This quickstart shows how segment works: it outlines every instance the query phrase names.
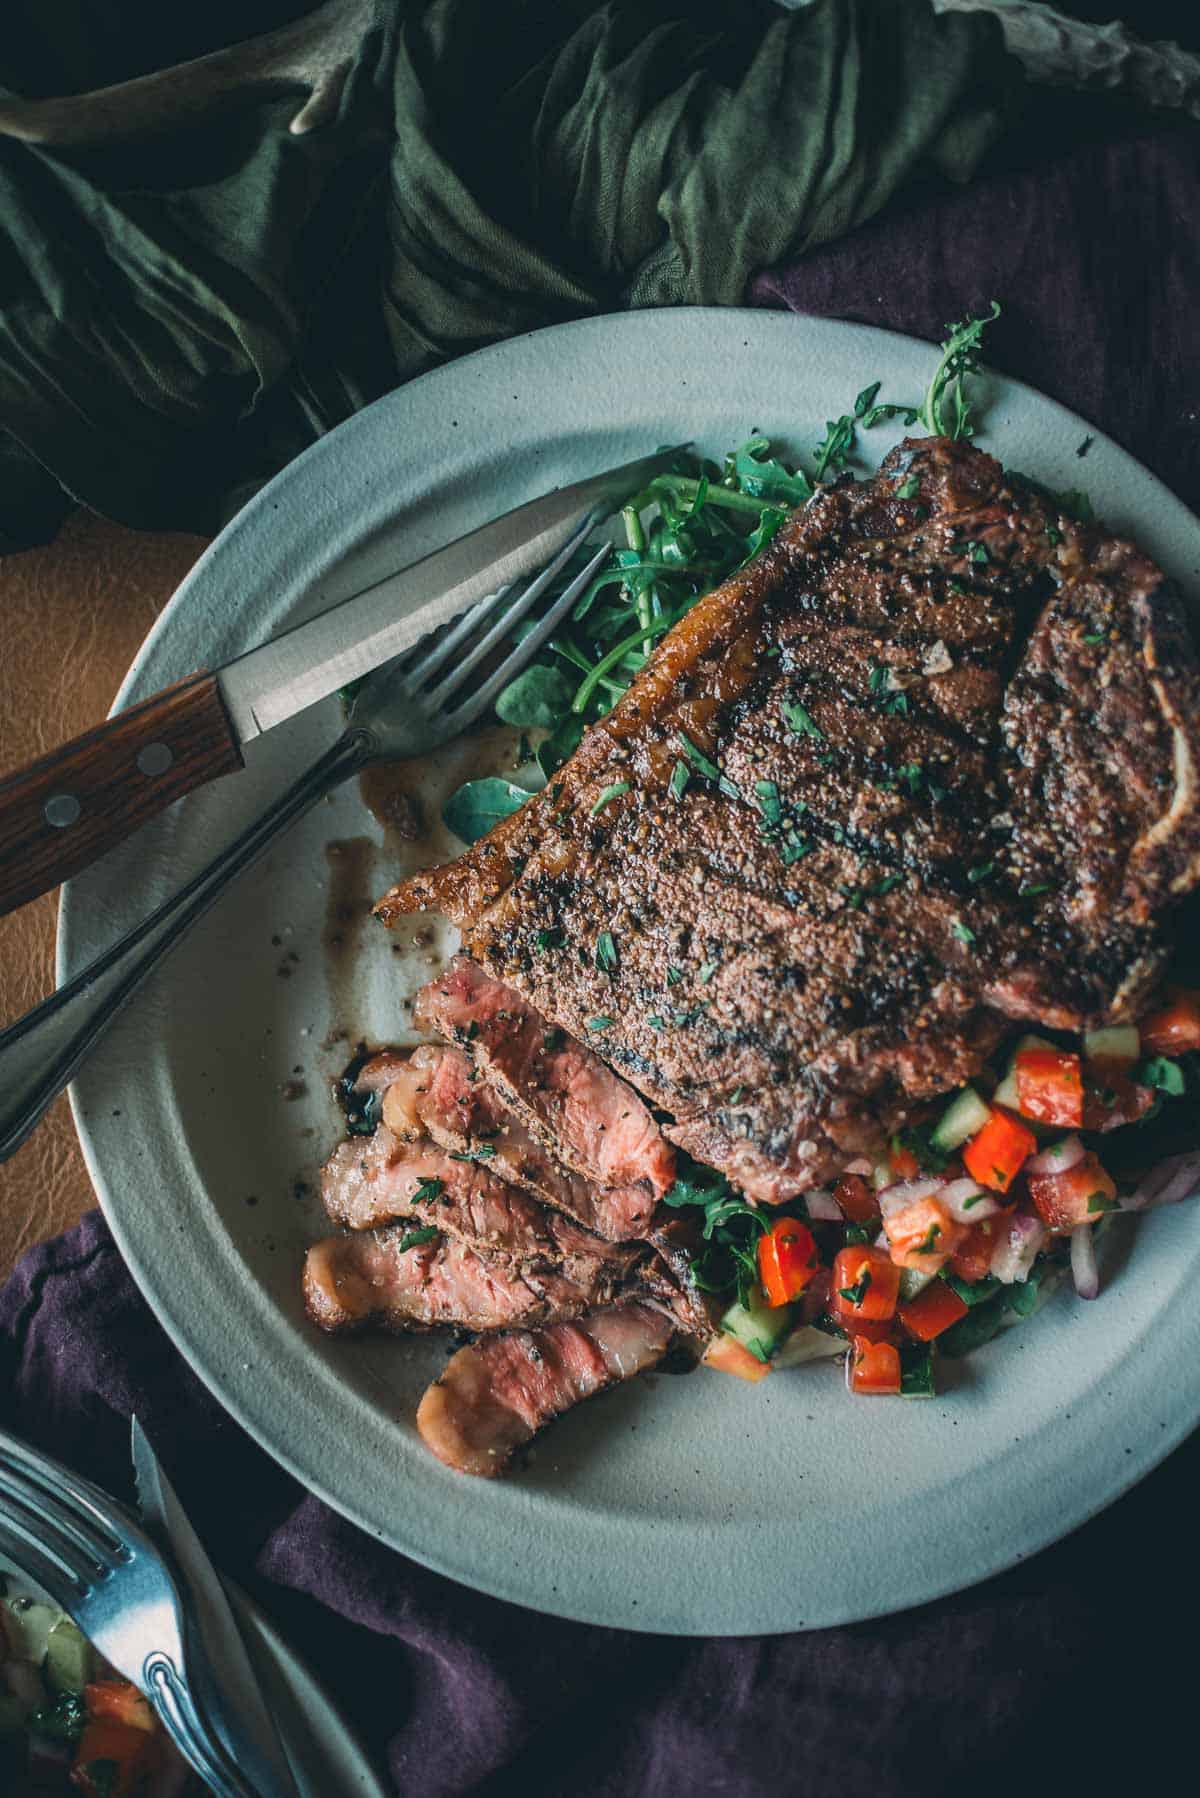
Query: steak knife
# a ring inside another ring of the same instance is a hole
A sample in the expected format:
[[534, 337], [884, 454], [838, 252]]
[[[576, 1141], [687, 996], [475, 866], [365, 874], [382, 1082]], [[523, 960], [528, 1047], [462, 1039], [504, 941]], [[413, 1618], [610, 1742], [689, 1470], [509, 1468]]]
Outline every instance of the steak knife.
[[145, 1528], [176, 1569], [187, 1610], [187, 1622], [195, 1648], [196, 1687], [193, 1696], [238, 1768], [264, 1798], [299, 1798], [289, 1763], [218, 1574], [199, 1539], [136, 1416], [131, 1425], [132, 1451], [139, 1503]]
[[201, 671], [112, 717], [106, 722], [0, 782], [0, 915], [76, 874], [170, 803], [210, 780], [241, 768], [246, 743], [416, 644], [428, 631], [551, 561], [588, 517], [598, 523], [670, 464], [678, 449], [664, 449], [531, 500], [211, 672]]

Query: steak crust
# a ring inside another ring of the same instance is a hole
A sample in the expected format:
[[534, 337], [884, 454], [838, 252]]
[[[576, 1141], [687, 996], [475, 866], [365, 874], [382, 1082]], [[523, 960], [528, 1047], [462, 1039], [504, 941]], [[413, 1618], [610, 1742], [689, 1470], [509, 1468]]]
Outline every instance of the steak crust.
[[[1137, 546], [1068, 518], [967, 443], [911, 438], [888, 456], [875, 480], [824, 488], [754, 561], [705, 599], [666, 637], [629, 691], [542, 793], [453, 864], [420, 873], [384, 897], [381, 915], [437, 907], [462, 927], [466, 952], [553, 1022], [582, 1038], [666, 1117], [663, 1134], [758, 1198], [778, 1202], [827, 1177], [976, 1073], [1016, 1019], [1075, 1030], [1136, 1017], [1161, 977], [1172, 946], [1172, 908], [1200, 882], [1200, 675], [1178, 596]], [[603, 931], [616, 943], [617, 965], [598, 969], [594, 945]], [[592, 816], [598, 794], [621, 781], [629, 788]], [[601, 1035], [586, 1030], [597, 1014], [612, 1021]]]

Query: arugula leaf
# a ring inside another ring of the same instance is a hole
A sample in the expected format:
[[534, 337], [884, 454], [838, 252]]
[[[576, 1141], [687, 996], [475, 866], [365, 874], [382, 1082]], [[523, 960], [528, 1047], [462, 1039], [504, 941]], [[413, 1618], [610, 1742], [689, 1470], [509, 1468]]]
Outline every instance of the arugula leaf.
[[613, 934], [605, 930], [598, 937], [595, 944], [594, 959], [596, 968], [602, 971], [613, 971], [618, 967], [619, 957], [617, 946]]
[[745, 495], [768, 500], [782, 500], [790, 507], [799, 506], [812, 497], [814, 489], [808, 477], [800, 470], [791, 473], [781, 461], [766, 454], [770, 449], [770, 440], [760, 435], [749, 439], [734, 451], [731, 470]]
[[557, 667], [534, 663], [519, 674], [500, 693], [495, 702], [495, 709], [501, 720], [512, 725], [553, 729], [570, 708], [574, 687], [563, 672]]
[[549, 736], [535, 750], [535, 761], [547, 781], [579, 746], [585, 727], [585, 718], [568, 710]]
[[591, 808], [591, 815], [596, 817], [611, 802], [618, 797], [630, 791], [630, 783], [626, 781], [621, 781], [612, 784], [604, 789]]
[[720, 791], [726, 795], [735, 799], [741, 799], [741, 793], [734, 783], [728, 779], [717, 765], [698, 748], [684, 732], [677, 730], [675, 739], [696, 771], [715, 783]]
[[440, 1177], [430, 1177], [421, 1181], [414, 1190], [410, 1197], [409, 1203], [413, 1205], [420, 1205], [431, 1203], [441, 1195], [444, 1189], [445, 1183]]
[[489, 777], [464, 783], [445, 803], [442, 813], [443, 821], [449, 830], [467, 844], [473, 844], [505, 818], [516, 812], [532, 796], [527, 790], [499, 777]]
[[824, 740], [824, 733], [817, 725], [803, 704], [787, 696], [780, 702], [780, 708], [788, 728], [797, 735], [807, 735], [818, 740]]
[[931, 435], [947, 436], [957, 439], [974, 435], [974, 424], [966, 391], [967, 378], [978, 369], [983, 335], [988, 325], [1000, 316], [1001, 307], [993, 299], [990, 313], [978, 318], [968, 317], [958, 323], [947, 325], [948, 337], [942, 346], [942, 355], [918, 414], [918, 420]]

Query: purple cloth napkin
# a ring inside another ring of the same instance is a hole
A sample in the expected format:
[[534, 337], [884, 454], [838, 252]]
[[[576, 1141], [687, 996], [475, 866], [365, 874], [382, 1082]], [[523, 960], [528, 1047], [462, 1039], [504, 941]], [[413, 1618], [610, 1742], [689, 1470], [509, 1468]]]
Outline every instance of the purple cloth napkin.
[[[29, 1252], [0, 1296], [0, 1419], [122, 1494], [129, 1494], [128, 1414], [141, 1415], [218, 1562], [250, 1587], [310, 1659], [406, 1798], [522, 1792], [597, 1798], [753, 1798], [815, 1788], [843, 1798], [1108, 1790], [1139, 1755], [1144, 1772], [1186, 1751], [1193, 1656], [1189, 1629], [1197, 1591], [1192, 1530], [1200, 1441], [1195, 1437], [1119, 1504], [1052, 1549], [986, 1584], [914, 1612], [832, 1631], [776, 1638], [682, 1641], [567, 1624], [477, 1595], [387, 1550], [310, 1497], [248, 1440], [184, 1365], [137, 1292], [98, 1214], [64, 1237]], [[995, 173], [959, 195], [929, 197], [754, 285], [754, 303], [864, 320], [936, 339], [945, 322], [997, 295], [1007, 310], [987, 342], [989, 360], [1081, 410], [1148, 462], [1190, 502], [1200, 505], [1198, 180], [1196, 138], [1179, 130], [1141, 128], [1115, 142], [1060, 148], [1042, 168]], [[974, 1484], [962, 1502], [983, 1510], [988, 1495]], [[1156, 1718], [1166, 1735], [1141, 1733]]]

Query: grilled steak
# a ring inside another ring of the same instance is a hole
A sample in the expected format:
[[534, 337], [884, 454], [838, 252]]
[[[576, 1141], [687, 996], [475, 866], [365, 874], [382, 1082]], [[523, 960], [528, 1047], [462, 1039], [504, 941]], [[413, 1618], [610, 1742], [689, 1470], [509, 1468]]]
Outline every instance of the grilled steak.
[[507, 1109], [467, 1054], [456, 1048], [426, 1045], [414, 1051], [384, 1092], [383, 1119], [399, 1136], [424, 1133], [450, 1150], [462, 1153], [489, 1149], [488, 1168], [520, 1187], [613, 1242], [636, 1234], [647, 1210], [645, 1189], [603, 1188], [559, 1164], [540, 1140]]
[[[970, 445], [929, 438], [900, 445], [873, 481], [829, 487], [789, 519], [768, 549], [677, 624], [615, 710], [592, 729], [549, 787], [454, 864], [413, 877], [380, 902], [383, 916], [435, 906], [463, 928], [465, 951], [428, 1021], [476, 1018], [489, 975], [596, 1050], [670, 1120], [664, 1134], [759, 1198], [778, 1202], [827, 1177], [975, 1074], [1016, 1019], [1076, 1030], [1136, 1016], [1167, 964], [1173, 904], [1200, 882], [1200, 677], [1179, 604], [1154, 565], [1132, 545], [1066, 518]], [[537, 1085], [535, 1030], [506, 997], [483, 1008], [505, 1021], [509, 1101], [529, 1105], [523, 1083]], [[596, 940], [612, 934], [616, 966], [596, 967]], [[598, 794], [624, 782], [629, 787], [593, 815]]]
[[556, 1031], [523, 997], [460, 956], [416, 997], [413, 1018], [420, 1024], [435, 1027], [465, 1048], [483, 1077], [496, 1088], [506, 1108], [515, 1114], [561, 1163], [603, 1189], [586, 1221], [599, 1233], [621, 1239], [643, 1234], [654, 1204], [675, 1182], [674, 1157], [650, 1111], [627, 1083], [612, 1073], [592, 1050]]
[[647, 1305], [634, 1304], [545, 1328], [486, 1338], [459, 1351], [423, 1397], [417, 1415], [418, 1428], [427, 1446], [446, 1464], [461, 1472], [488, 1477], [501, 1473], [517, 1447], [529, 1441], [545, 1424], [579, 1402], [650, 1367], [663, 1357], [672, 1337], [672, 1323]]
[[555, 1267], [485, 1255], [451, 1234], [407, 1248], [401, 1246], [411, 1233], [407, 1225], [395, 1224], [375, 1230], [341, 1234], [324, 1239], [307, 1251], [303, 1279], [304, 1300], [310, 1320], [332, 1334], [374, 1326], [400, 1332], [443, 1325], [486, 1331], [560, 1320], [611, 1302], [622, 1270], [599, 1260]]

